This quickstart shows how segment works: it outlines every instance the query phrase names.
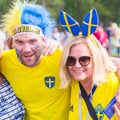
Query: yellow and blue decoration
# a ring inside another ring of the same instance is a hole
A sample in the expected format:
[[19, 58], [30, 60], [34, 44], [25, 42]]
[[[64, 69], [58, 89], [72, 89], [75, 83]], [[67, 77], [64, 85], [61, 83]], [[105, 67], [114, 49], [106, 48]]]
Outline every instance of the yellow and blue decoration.
[[82, 22], [81, 28], [78, 22], [68, 14], [64, 11], [61, 10], [59, 14], [59, 21], [60, 23], [63, 28], [74, 36], [76, 36], [80, 34], [80, 32], [82, 32], [82, 36], [88, 36], [92, 34], [94, 32], [95, 32], [96, 29], [99, 23], [99, 19], [98, 14], [96, 9], [94, 9], [96, 8], [92, 9], [87, 13]]
[[14, 1], [13, 3], [6, 14], [3, 17], [3, 24], [4, 28], [3, 26], [4, 31], [5, 31], [12, 35], [14, 34], [12, 30], [18, 26], [23, 25], [32, 25], [29, 27], [33, 26], [36, 26], [40, 28], [45, 36], [48, 37], [50, 36], [53, 29], [56, 24], [54, 20], [52, 19], [50, 14], [46, 8], [44, 6], [30, 3], [26, 2], [23, 3], [17, 0], [18, 1]]

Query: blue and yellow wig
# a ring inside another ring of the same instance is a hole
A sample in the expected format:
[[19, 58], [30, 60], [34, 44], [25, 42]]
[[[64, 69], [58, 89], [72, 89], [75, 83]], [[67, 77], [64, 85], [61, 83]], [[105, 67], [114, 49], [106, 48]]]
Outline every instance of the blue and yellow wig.
[[14, 2], [13, 4], [6, 15], [4, 15], [3, 19], [3, 23], [4, 29], [5, 31], [11, 34], [13, 34], [13, 31], [12, 31], [16, 26], [23, 25], [27, 25], [36, 26], [42, 30], [43, 34], [47, 37], [49, 37], [51, 34], [51, 32], [54, 26], [55, 26], [55, 22], [54, 21], [51, 17], [50, 14], [44, 6], [38, 5], [27, 3], [21, 3], [17, 1], [18, 2]]

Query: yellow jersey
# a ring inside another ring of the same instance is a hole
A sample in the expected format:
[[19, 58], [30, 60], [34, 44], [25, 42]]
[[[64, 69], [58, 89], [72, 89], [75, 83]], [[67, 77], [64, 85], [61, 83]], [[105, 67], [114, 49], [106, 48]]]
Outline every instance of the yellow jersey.
[[[98, 120], [108, 120], [108, 118], [104, 111], [106, 107], [115, 96], [119, 85], [119, 81], [115, 73], [111, 73], [106, 76], [107, 78], [107, 82], [103, 83], [99, 86], [96, 87], [96, 89], [94, 89], [94, 91], [91, 96], [91, 101], [95, 111], [98, 117]], [[70, 105], [69, 116], [69, 120], [92, 120], [92, 119], [89, 114], [86, 104], [84, 100], [81, 96], [80, 94], [80, 90], [78, 81], [74, 81], [71, 85], [71, 98]], [[111, 119], [112, 120], [117, 120], [117, 117], [115, 113], [114, 114]]]
[[69, 105], [70, 95], [70, 86], [66, 89], [60, 89], [59, 87], [60, 83], [59, 72], [59, 65], [61, 54], [62, 52], [58, 50], [52, 55], [47, 56], [43, 56], [39, 65], [32, 67], [28, 67], [19, 62], [15, 51], [14, 49], [12, 50], [4, 51], [0, 62], [0, 68], [1, 72], [7, 79], [11, 85], [18, 98], [21, 100], [25, 107], [26, 111], [26, 120], [68, 120]]

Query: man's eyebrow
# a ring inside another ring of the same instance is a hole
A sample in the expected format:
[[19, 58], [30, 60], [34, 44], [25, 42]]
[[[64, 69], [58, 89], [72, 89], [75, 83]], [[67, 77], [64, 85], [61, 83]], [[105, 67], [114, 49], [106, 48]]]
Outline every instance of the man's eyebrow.
[[[29, 41], [33, 40], [37, 41], [39, 39], [34, 38], [30, 38], [32, 39], [29, 39]], [[24, 41], [21, 39], [13, 39], [16, 41]]]
[[13, 39], [16, 41], [23, 41], [20, 39]]
[[33, 39], [28, 39], [31, 40], [38, 40], [35, 38], [31, 38]]

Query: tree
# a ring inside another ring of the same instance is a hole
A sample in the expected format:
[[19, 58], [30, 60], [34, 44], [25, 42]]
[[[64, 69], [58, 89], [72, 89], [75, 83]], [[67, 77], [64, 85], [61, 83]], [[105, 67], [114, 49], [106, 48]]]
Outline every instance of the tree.
[[[58, 22], [58, 18], [59, 10], [63, 9], [64, 10], [68, 13], [79, 22], [81, 23], [83, 18], [89, 10], [95, 7], [97, 9], [99, 16], [100, 20], [104, 23], [106, 24], [107, 22], [111, 21], [119, 23], [120, 19], [120, 1], [118, 0], [19, 0], [22, 1], [31, 2], [35, 2], [44, 6], [49, 10], [52, 16], [56, 22]], [[17, 1], [15, 0], [0, 0], [0, 17], [6, 13], [9, 6], [12, 1]]]
[[99, 15], [100, 21], [101, 21], [106, 24], [107, 22], [111, 21], [119, 23], [120, 19], [120, 6], [119, 8], [120, 4], [120, 1], [114, 0], [65, 0], [65, 5], [64, 7], [66, 12], [67, 12], [77, 20], [80, 22], [82, 22], [82, 20], [84, 16], [89, 10], [95, 7], [97, 10]]

